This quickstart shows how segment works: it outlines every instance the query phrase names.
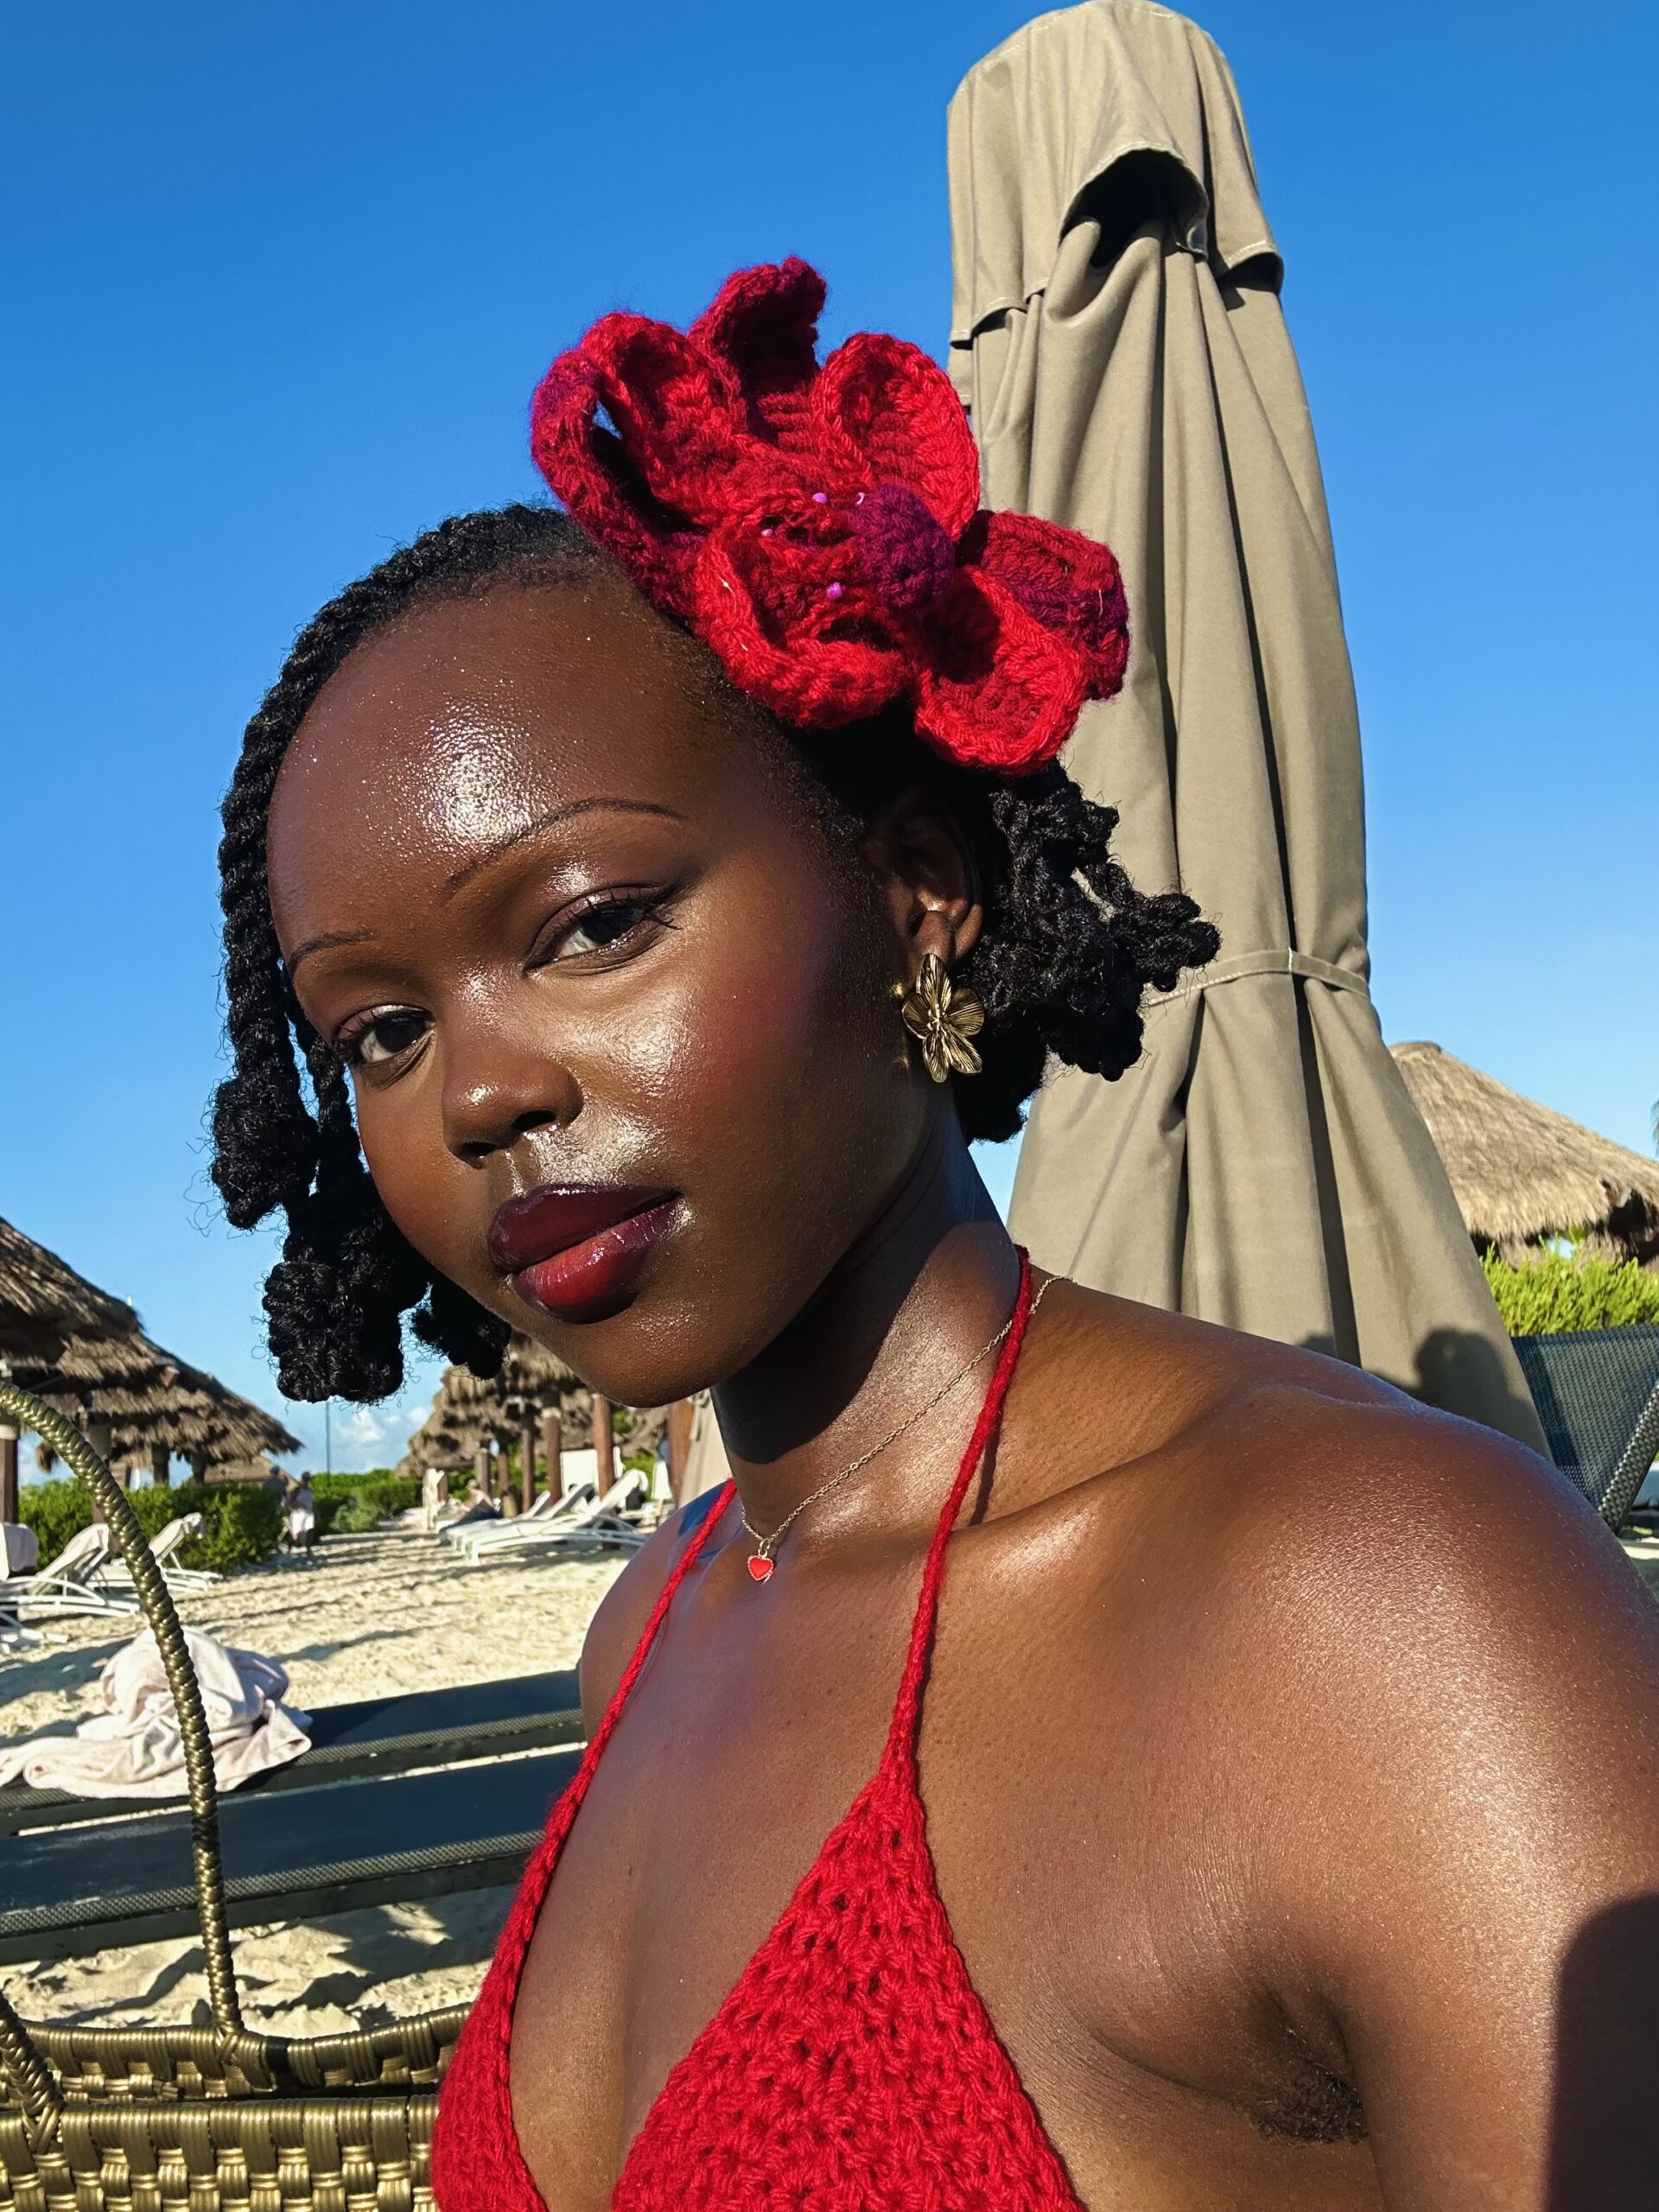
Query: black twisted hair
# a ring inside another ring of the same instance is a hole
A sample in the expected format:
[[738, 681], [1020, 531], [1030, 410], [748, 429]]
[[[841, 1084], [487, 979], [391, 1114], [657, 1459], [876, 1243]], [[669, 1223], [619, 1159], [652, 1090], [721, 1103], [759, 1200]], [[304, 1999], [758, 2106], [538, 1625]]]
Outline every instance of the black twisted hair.
[[[213, 1176], [233, 1225], [250, 1228], [280, 1209], [288, 1226], [281, 1259], [268, 1278], [264, 1300], [281, 1389], [290, 1398], [378, 1400], [402, 1382], [404, 1314], [423, 1343], [484, 1376], [499, 1372], [509, 1330], [422, 1260], [385, 1213], [359, 1148], [345, 1067], [306, 1021], [289, 986], [270, 912], [265, 847], [269, 805], [288, 746], [321, 688], [359, 643], [423, 604], [474, 596], [502, 585], [574, 582], [607, 562], [569, 517], [551, 508], [518, 505], [450, 518], [386, 560], [328, 603], [300, 633], [276, 683], [249, 724], [224, 809], [219, 852], [231, 1071], [214, 1097]], [[1087, 1071], [1116, 1077], [1139, 1056], [1145, 988], [1173, 988], [1181, 970], [1212, 959], [1218, 940], [1185, 893], [1141, 894], [1109, 852], [1116, 813], [1088, 799], [1058, 766], [1003, 781], [940, 761], [893, 715], [829, 737], [785, 731], [822, 826], [854, 845], [886, 798], [915, 780], [929, 781], [958, 822], [978, 871], [985, 926], [957, 974], [985, 1002], [982, 1075], [953, 1085], [958, 1119], [969, 1139], [1013, 1135], [1050, 1054]], [[308, 1103], [295, 1045], [310, 1080]]]

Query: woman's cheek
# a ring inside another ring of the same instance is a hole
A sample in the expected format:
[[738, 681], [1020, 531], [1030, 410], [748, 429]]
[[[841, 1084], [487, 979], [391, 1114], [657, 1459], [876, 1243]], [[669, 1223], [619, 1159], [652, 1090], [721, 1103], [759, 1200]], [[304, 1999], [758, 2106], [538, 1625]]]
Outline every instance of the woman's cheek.
[[359, 1141], [370, 1175], [384, 1207], [396, 1226], [430, 1264], [474, 1290], [493, 1282], [475, 1218], [477, 1173], [455, 1158], [444, 1143], [440, 1112], [410, 1090], [393, 1090], [359, 1096], [357, 1109]]
[[677, 962], [671, 982], [655, 1007], [651, 1035], [636, 1067], [639, 1083], [673, 1100], [683, 1126], [741, 1153], [772, 1147], [802, 1106], [821, 1113], [839, 1085], [859, 1080], [879, 1026], [880, 989], [869, 944], [827, 898], [783, 907], [779, 926], [731, 932], [717, 954]]

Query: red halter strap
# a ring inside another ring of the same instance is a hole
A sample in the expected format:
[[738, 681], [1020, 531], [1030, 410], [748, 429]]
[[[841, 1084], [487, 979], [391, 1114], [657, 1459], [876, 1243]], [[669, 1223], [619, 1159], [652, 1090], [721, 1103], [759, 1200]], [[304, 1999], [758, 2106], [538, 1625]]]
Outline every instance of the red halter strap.
[[963, 1501], [997, 1427], [1025, 1339], [1033, 1296], [1029, 1255], [1020, 1248], [1018, 1291], [1010, 1324], [976, 1423], [941, 1514], [927, 1556], [906, 1662], [899, 1688], [883, 1761], [899, 1757], [914, 1763], [921, 1696], [936, 1624], [948, 1543]]

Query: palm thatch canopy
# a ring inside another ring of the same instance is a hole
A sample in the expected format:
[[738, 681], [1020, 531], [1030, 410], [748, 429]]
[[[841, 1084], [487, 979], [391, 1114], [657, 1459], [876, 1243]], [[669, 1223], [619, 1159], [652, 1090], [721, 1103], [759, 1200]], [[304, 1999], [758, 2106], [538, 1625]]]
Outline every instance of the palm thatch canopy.
[[1439, 1150], [1471, 1236], [1479, 1248], [1496, 1249], [1503, 1258], [1522, 1262], [1550, 1238], [1569, 1236], [1608, 1256], [1659, 1266], [1659, 1162], [1624, 1147], [1509, 1088], [1428, 1042], [1409, 1042], [1391, 1048], [1404, 1079]]
[[426, 1421], [414, 1433], [398, 1472], [420, 1473], [431, 1467], [452, 1471], [472, 1465], [479, 1450], [494, 1442], [505, 1449], [522, 1435], [526, 1422], [556, 1408], [565, 1444], [576, 1447], [587, 1441], [591, 1424], [591, 1393], [551, 1351], [516, 1333], [509, 1340], [499, 1376], [481, 1379], [463, 1365], [447, 1368]]
[[80, 1426], [99, 1428], [99, 1444], [115, 1467], [148, 1463], [156, 1449], [187, 1458], [200, 1470], [299, 1449], [299, 1441], [280, 1422], [203, 1370], [196, 1370], [146, 1337], [132, 1308], [99, 1290], [10, 1224], [0, 1219], [0, 1351], [12, 1379]]
[[69, 1338], [121, 1338], [137, 1327], [133, 1308], [99, 1289], [53, 1253], [0, 1217], [0, 1357], [54, 1357]]
[[[472, 1466], [479, 1450], [493, 1443], [505, 1449], [518, 1446], [530, 1424], [556, 1410], [565, 1448], [581, 1448], [591, 1441], [593, 1403], [589, 1389], [554, 1353], [517, 1332], [509, 1340], [499, 1376], [481, 1379], [462, 1365], [447, 1368], [427, 1421], [413, 1434], [398, 1472], [419, 1474], [432, 1467], [452, 1471]], [[651, 1447], [662, 1433], [666, 1414], [659, 1409], [622, 1409], [629, 1415], [621, 1448]]]

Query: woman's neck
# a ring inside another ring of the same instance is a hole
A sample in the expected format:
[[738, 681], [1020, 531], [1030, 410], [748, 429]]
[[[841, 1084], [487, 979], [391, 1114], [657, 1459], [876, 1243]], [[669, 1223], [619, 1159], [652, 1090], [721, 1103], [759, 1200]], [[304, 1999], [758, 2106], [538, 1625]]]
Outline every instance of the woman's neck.
[[[874, 1220], [861, 1234], [793, 1322], [753, 1362], [715, 1392], [720, 1424], [745, 1510], [756, 1527], [769, 1531], [802, 1499], [914, 1414], [993, 1337], [1012, 1310], [1018, 1281], [1018, 1256], [952, 1117], [938, 1116], [928, 1142]], [[896, 1484], [882, 1484], [883, 1495], [902, 1513]], [[955, 1420], [954, 1399], [948, 1399], [939, 1418]]]

